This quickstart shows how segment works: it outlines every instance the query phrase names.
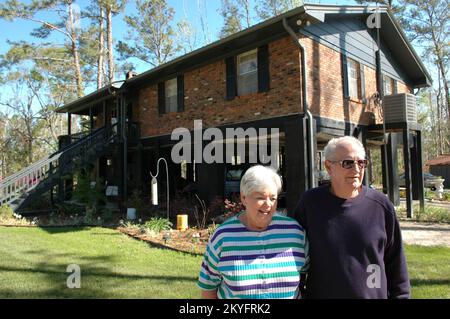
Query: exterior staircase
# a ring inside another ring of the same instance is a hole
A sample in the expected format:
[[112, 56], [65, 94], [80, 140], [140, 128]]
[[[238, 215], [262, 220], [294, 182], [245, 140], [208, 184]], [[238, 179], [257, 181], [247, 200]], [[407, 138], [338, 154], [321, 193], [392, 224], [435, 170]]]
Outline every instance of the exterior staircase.
[[46, 192], [51, 190], [54, 186], [58, 185], [64, 177], [71, 176], [76, 169], [83, 167], [103, 155], [116, 140], [117, 136], [117, 124], [113, 126], [102, 127], [85, 136], [77, 136], [72, 143], [47, 157], [36, 162], [16, 173], [9, 176], [0, 182], [0, 205], [7, 204], [16, 212], [22, 212], [25, 207]]

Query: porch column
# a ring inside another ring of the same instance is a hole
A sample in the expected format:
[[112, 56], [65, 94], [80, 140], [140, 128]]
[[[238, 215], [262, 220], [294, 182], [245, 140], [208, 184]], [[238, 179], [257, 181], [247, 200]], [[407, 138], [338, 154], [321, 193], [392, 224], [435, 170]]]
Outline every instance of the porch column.
[[307, 136], [307, 125], [305, 117], [300, 117], [285, 124], [285, 137], [286, 143], [285, 147], [286, 187], [286, 203], [288, 214], [292, 214], [301, 196], [308, 188], [307, 146], [306, 140]]
[[412, 191], [411, 193], [412, 188], [411, 177], [411, 156], [409, 144], [410, 142], [409, 133], [409, 129], [408, 124], [403, 131], [403, 143], [404, 159], [405, 175], [406, 197], [407, 217], [411, 219], [413, 215], [412, 200]]
[[387, 147], [387, 159], [388, 157], [387, 166], [387, 171], [389, 178], [388, 192], [389, 198], [394, 205], [394, 206], [398, 206], [400, 203], [399, 193], [398, 170], [398, 157], [397, 153], [398, 141], [398, 137], [397, 133], [390, 133], [389, 135]]
[[68, 120], [67, 118], [68, 122], [68, 131], [67, 135], [69, 135], [70, 137], [71, 133], [71, 124], [72, 126], [71, 118], [71, 114], [69, 111], [68, 116]]
[[92, 133], [93, 129], [93, 124], [94, 126], [92, 111], [92, 106], [89, 107], [89, 112], [90, 128], [90, 134]]
[[417, 174], [418, 194], [418, 198], [420, 202], [420, 208], [421, 212], [424, 212], [425, 207], [424, 200], [424, 188], [423, 173], [422, 169], [423, 165], [422, 152], [422, 135], [420, 130], [416, 131], [416, 141], [415, 145], [414, 152], [416, 156], [417, 167], [419, 168]]

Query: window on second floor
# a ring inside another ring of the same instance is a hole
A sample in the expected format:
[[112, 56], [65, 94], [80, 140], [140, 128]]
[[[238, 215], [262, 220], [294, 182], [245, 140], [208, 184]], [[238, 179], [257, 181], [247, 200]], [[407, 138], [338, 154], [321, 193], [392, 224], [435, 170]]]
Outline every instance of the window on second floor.
[[343, 54], [342, 57], [343, 86], [344, 97], [356, 100], [365, 103], [365, 89], [364, 70], [364, 66], [359, 62], [355, 60], [350, 58]]
[[250, 51], [246, 52], [237, 56], [237, 93], [239, 96], [247, 94], [254, 93], [258, 91], [258, 80], [257, 49]]
[[240, 54], [236, 56], [230, 56], [225, 60], [226, 72], [226, 96], [227, 100], [231, 100], [238, 96], [259, 92], [268, 92], [270, 87], [269, 62], [269, 52], [268, 45], [263, 45], [257, 48]]
[[182, 74], [180, 76], [172, 78], [158, 84], [158, 103], [159, 115], [173, 112], [182, 112], [184, 109], [184, 78]]
[[388, 76], [387, 75], [383, 75], [383, 94], [386, 95], [396, 94], [397, 92], [396, 85], [396, 81]]
[[165, 113], [173, 112], [177, 112], [177, 78], [174, 78], [167, 81], [165, 81]]
[[360, 65], [357, 61], [350, 59], [349, 58], [347, 62], [348, 70], [348, 83], [349, 97], [352, 98], [360, 99], [361, 97], [360, 90], [361, 84], [360, 69]]

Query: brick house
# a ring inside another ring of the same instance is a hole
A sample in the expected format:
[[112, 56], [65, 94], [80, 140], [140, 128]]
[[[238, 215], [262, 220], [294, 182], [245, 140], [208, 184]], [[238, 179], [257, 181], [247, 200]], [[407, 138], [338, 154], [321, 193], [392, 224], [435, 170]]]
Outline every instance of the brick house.
[[[392, 164], [397, 161], [395, 149], [399, 143], [410, 146], [404, 149], [408, 184], [408, 202], [412, 202], [413, 188], [420, 188], [422, 159], [420, 126], [413, 122], [406, 121], [383, 123], [383, 110], [379, 102], [383, 96], [401, 93], [412, 93], [414, 89], [431, 85], [430, 76], [391, 13], [384, 7], [379, 8], [378, 20], [374, 18], [374, 7], [355, 6], [304, 5], [138, 75], [129, 74], [123, 82], [110, 85], [61, 107], [57, 112], [68, 114], [69, 128], [68, 136], [61, 137], [61, 147], [71, 143], [71, 114], [89, 115], [91, 134], [100, 128], [116, 123], [114, 129], [118, 136], [94, 161], [97, 175], [105, 179], [109, 185], [117, 185], [119, 197], [126, 198], [135, 187], [149, 195], [151, 178], [150, 173], [157, 173], [156, 161], [162, 157], [168, 161], [171, 195], [193, 183], [201, 198], [210, 201], [216, 197], [229, 196], [241, 174], [248, 166], [248, 153], [242, 158], [226, 158], [226, 163], [208, 163], [192, 160], [175, 164], [171, 159], [171, 149], [179, 140], [171, 140], [171, 132], [177, 128], [186, 128], [194, 134], [194, 120], [202, 120], [202, 129], [217, 128], [225, 136], [228, 129], [267, 128], [269, 138], [276, 128], [279, 147], [272, 163], [283, 177], [283, 198], [279, 204], [290, 211], [305, 190], [317, 185], [321, 180], [322, 163], [321, 152], [328, 139], [336, 136], [351, 135], [359, 138], [368, 148], [381, 147], [385, 156], [383, 160], [383, 173], [386, 190], [393, 201], [398, 200], [398, 191], [395, 187], [397, 173]], [[223, 146], [251, 142], [249, 138], [236, 140], [222, 139]], [[160, 189], [165, 189], [164, 167], [160, 167]], [[383, 129], [389, 137], [387, 147], [382, 147]], [[192, 147], [201, 144], [204, 148], [209, 141], [192, 141]], [[380, 29], [371, 27], [374, 22], [380, 22]], [[414, 196], [423, 199], [423, 190]]]

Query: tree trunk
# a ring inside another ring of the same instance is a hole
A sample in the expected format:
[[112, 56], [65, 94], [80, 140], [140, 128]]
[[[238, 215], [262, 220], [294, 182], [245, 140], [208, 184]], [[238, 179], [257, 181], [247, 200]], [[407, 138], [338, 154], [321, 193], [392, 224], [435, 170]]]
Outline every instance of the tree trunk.
[[83, 90], [83, 81], [82, 79], [80, 66], [79, 55], [77, 44], [77, 36], [74, 24], [73, 18], [73, 14], [71, 5], [69, 5], [68, 8], [69, 12], [67, 13], [69, 14], [68, 18], [70, 22], [70, 30], [68, 30], [71, 36], [71, 52], [73, 56], [74, 61], [74, 65], [76, 80], [77, 95], [78, 97], [82, 97], [84, 95]]
[[109, 81], [111, 84], [114, 80], [114, 66], [113, 51], [113, 47], [112, 26], [112, 12], [111, 5], [107, 4], [106, 8], [107, 22], [107, 34], [108, 56], [108, 67], [109, 65], [108, 73]]
[[102, 6], [100, 4], [99, 9], [100, 9], [99, 30], [99, 46], [98, 59], [97, 80], [97, 89], [101, 88], [103, 85], [104, 55], [104, 29], [103, 25], [104, 21], [104, 10]]

